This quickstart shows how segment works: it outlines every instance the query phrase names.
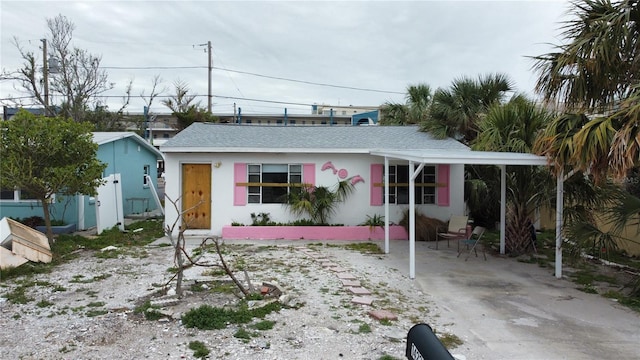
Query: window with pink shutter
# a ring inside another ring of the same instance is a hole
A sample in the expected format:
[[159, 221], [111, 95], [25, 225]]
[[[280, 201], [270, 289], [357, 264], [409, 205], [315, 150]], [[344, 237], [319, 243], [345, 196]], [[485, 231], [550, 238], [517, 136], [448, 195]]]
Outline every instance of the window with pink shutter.
[[384, 164], [371, 164], [371, 170], [370, 193], [370, 206], [379, 206], [383, 205], [383, 178]]

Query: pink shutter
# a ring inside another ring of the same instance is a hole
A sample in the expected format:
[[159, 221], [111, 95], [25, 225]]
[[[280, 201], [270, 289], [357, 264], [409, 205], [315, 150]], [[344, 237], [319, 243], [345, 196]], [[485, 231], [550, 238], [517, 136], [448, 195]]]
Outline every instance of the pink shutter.
[[315, 164], [313, 163], [306, 163], [308, 164], [303, 164], [303, 183], [308, 184], [315, 186], [316, 179], [315, 168]]
[[437, 182], [439, 185], [437, 188], [437, 198], [438, 206], [450, 206], [450, 164], [439, 164], [437, 170]]
[[239, 186], [236, 184], [247, 182], [247, 163], [234, 163], [234, 177], [233, 181], [234, 191], [234, 206], [245, 206], [247, 202], [247, 186]]
[[381, 185], [383, 181], [383, 171], [384, 165], [380, 164], [371, 164], [371, 170], [370, 193], [370, 206], [379, 206], [383, 205], [383, 187], [379, 185]]

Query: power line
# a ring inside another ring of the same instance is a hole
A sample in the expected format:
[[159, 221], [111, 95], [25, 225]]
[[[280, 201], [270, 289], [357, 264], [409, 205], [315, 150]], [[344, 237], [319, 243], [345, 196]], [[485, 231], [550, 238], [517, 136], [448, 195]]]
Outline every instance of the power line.
[[[293, 79], [260, 74], [256, 73], [219, 67], [212, 66], [212, 69], [247, 75], [277, 80], [313, 85], [352, 90], [372, 92], [404, 95], [404, 92], [367, 88], [356, 87], [314, 82], [310, 81]], [[159, 70], [182, 69], [207, 69], [207, 66], [155, 66], [133, 67], [103, 66], [104, 69], [127, 70]]]
[[160, 70], [181, 69], [207, 69], [207, 66], [154, 66], [136, 67], [104, 66], [99, 67], [104, 69], [127, 70]]
[[215, 67], [214, 65], [214, 69], [243, 74], [272, 79], [293, 82], [308, 84], [313, 85], [330, 87], [354, 90], [385, 93], [401, 94], [405, 94], [404, 92], [400, 92], [383, 90], [367, 88], [363, 88], [347, 86], [336, 85], [323, 83], [318, 83], [309, 81], [301, 80], [291, 79], [280, 77], [271, 76], [231, 69], [225, 68]]
[[[278, 104], [291, 105], [307, 106], [311, 106], [314, 104], [306, 103], [302, 103], [281, 101], [260, 99], [249, 98], [243, 97], [238, 97], [218, 95], [212, 95], [212, 97], [224, 99], [239, 100], [258, 102]], [[35, 98], [35, 96], [25, 96], [21, 97], [1, 98], [0, 97], [0, 101], [10, 101], [14, 100], [23, 99]], [[98, 98], [122, 98], [124, 95], [102, 95]], [[175, 95], [158, 95], [157, 98], [169, 98]], [[207, 97], [208, 95], [193, 94], [192, 96], [197, 97]]]

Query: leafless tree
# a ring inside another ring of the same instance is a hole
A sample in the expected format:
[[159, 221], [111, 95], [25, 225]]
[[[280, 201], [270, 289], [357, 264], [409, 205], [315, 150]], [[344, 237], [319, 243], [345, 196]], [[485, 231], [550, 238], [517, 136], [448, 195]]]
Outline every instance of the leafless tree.
[[163, 92], [167, 91], [167, 88], [164, 86], [160, 87], [163, 81], [160, 75], [156, 74], [152, 80], [152, 86], [151, 91], [148, 97], [145, 94], [144, 89], [140, 94], [140, 96], [143, 100], [148, 109], [151, 109], [153, 101]]
[[[59, 107], [63, 115], [72, 118], [77, 121], [83, 121], [87, 110], [98, 107], [100, 103], [99, 96], [114, 87], [113, 83], [108, 82], [107, 73], [100, 66], [101, 56], [92, 54], [85, 50], [72, 46], [72, 39], [75, 26], [69, 19], [61, 15], [46, 20], [50, 33], [49, 38], [45, 40], [48, 45], [46, 55], [47, 59], [42, 59], [33, 52], [25, 49], [21, 46], [17, 38], [14, 38], [14, 43], [24, 61], [22, 67], [14, 72], [4, 71], [3, 77], [16, 81], [22, 89], [32, 96], [37, 103], [43, 106], [48, 103], [47, 113], [55, 113], [55, 109]], [[40, 61], [47, 61], [53, 59], [48, 72], [44, 75]], [[45, 101], [45, 90], [49, 90], [59, 101]], [[47, 89], [44, 79], [46, 75], [49, 84]]]
[[[184, 214], [200, 206], [199, 202], [191, 208], [180, 211], [178, 204], [178, 199], [173, 200], [167, 195], [165, 195], [165, 200], [172, 204], [177, 213], [180, 214], [171, 225], [166, 225], [165, 233], [170, 240], [174, 251], [174, 263], [176, 270], [176, 274], [166, 283], [168, 284], [175, 279], [176, 283], [176, 295], [181, 299], [184, 295], [183, 285], [184, 271], [185, 270], [194, 266], [209, 267], [218, 267], [224, 270], [241, 292], [243, 298], [256, 291], [253, 286], [246, 271], [244, 272], [248, 287], [238, 280], [233, 270], [224, 259], [220, 245], [220, 239], [217, 237], [208, 237], [202, 240], [199, 246], [193, 252], [188, 252], [186, 248], [186, 241], [184, 233], [188, 227]], [[220, 262], [212, 264], [201, 262], [202, 257], [205, 253], [207, 244], [210, 240], [215, 246]], [[174, 232], [178, 227], [177, 237], [174, 237]], [[177, 227], [181, 219], [181, 226]]]

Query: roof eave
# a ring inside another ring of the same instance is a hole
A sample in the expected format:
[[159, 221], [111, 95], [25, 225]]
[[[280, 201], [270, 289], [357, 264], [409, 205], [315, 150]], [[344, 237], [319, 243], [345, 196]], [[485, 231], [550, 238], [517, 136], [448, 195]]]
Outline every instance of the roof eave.
[[371, 155], [381, 156], [396, 159], [425, 163], [460, 164], [487, 165], [518, 165], [545, 166], [549, 165], [547, 158], [533, 154], [521, 153], [494, 152], [476, 151], [468, 150], [458, 151], [453, 150], [445, 152], [426, 152], [380, 151], [371, 151]]
[[263, 148], [245, 148], [237, 147], [239, 148], [231, 147], [220, 148], [202, 147], [168, 147], [160, 146], [160, 151], [163, 153], [330, 153], [369, 154], [369, 149], [355, 149], [351, 148], [347, 149], [311, 148], [271, 148], [267, 149]]

